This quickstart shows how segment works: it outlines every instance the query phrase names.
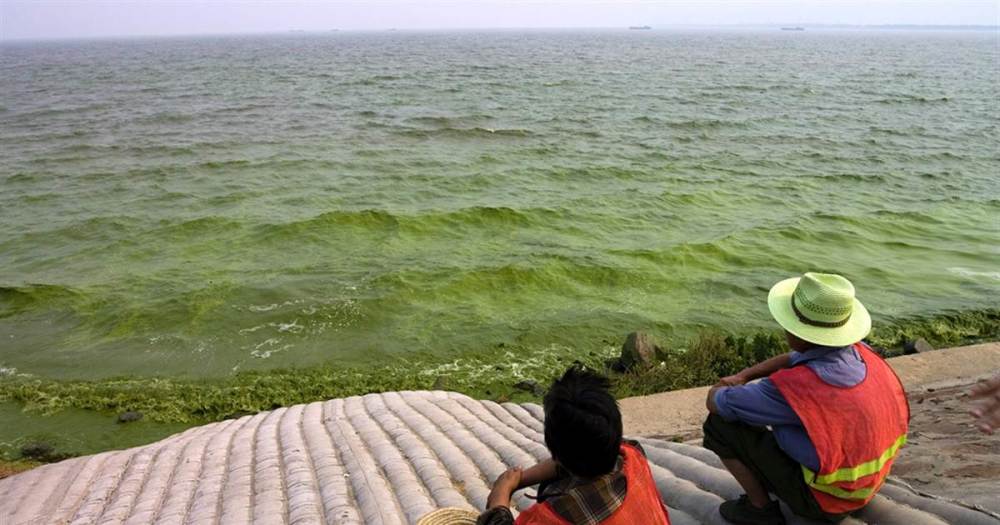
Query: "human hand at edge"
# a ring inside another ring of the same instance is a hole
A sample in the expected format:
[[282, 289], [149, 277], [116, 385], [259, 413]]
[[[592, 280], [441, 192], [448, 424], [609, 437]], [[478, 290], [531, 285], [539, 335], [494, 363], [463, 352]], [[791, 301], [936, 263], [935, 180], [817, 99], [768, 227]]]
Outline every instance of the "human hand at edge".
[[510, 500], [513, 493], [517, 489], [521, 482], [522, 470], [520, 467], [514, 467], [504, 472], [495, 480], [487, 501], [487, 510], [499, 506], [510, 506]]
[[978, 383], [970, 390], [969, 394], [974, 406], [968, 412], [976, 418], [976, 425], [982, 433], [992, 434], [994, 430], [1000, 429], [1000, 373], [990, 380]]

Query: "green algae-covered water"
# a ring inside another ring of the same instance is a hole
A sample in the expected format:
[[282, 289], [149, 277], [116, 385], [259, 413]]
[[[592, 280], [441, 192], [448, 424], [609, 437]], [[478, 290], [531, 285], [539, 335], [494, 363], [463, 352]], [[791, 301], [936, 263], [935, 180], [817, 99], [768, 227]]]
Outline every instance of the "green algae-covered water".
[[418, 356], [450, 361], [484, 348], [511, 347], [525, 355], [566, 347], [583, 352], [615, 345], [627, 331], [646, 328], [666, 338], [713, 327], [742, 332], [771, 327], [763, 298], [773, 281], [808, 270], [838, 271], [851, 278], [878, 321], [993, 307], [1000, 287], [1000, 124], [997, 32], [665, 31], [499, 32], [411, 32], [5, 43], [0, 50], [0, 364], [5, 372], [48, 378], [103, 378], [115, 375], [220, 378], [241, 370], [324, 364], [359, 366]]

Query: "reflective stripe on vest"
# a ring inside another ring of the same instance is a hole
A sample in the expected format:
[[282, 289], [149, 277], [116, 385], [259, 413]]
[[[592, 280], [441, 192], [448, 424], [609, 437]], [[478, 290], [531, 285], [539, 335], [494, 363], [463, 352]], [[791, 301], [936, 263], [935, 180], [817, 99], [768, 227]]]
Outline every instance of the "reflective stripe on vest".
[[901, 384], [889, 366], [865, 345], [860, 343], [853, 346], [866, 365], [866, 378], [853, 387], [838, 387], [824, 383], [810, 368], [801, 365], [772, 374], [771, 380], [801, 419], [821, 461], [818, 473], [802, 465], [803, 477], [822, 509], [833, 515], [858, 509], [869, 501], [881, 487], [900, 448], [905, 444], [909, 409]]
[[853, 482], [865, 477], [879, 473], [895, 457], [899, 450], [907, 442], [907, 436], [904, 434], [878, 458], [854, 467], [846, 467], [825, 475], [818, 475], [807, 467], [801, 466], [806, 482], [811, 488], [842, 499], [867, 501], [878, 488], [866, 487], [854, 490], [847, 490], [834, 484], [838, 482]]
[[836, 482], [852, 482], [864, 477], [877, 473], [882, 470], [889, 461], [893, 459], [899, 450], [907, 441], [907, 435], [903, 434], [878, 458], [853, 467], [845, 467], [824, 475], [818, 475], [803, 465], [802, 468], [807, 481], [812, 486], [818, 486], [829, 485]]

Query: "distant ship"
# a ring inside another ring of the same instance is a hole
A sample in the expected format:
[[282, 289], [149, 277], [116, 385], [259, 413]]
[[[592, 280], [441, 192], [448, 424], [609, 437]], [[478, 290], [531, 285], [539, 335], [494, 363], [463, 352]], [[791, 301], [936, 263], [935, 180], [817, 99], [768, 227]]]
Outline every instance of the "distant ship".
[[794, 27], [781, 27], [782, 32], [783, 31], [803, 31], [806, 29], [803, 27], [798, 26]]
[[629, 28], [627, 29], [634, 30], [651, 30], [652, 28], [651, 26], [645, 25], [643, 26], [629, 26]]

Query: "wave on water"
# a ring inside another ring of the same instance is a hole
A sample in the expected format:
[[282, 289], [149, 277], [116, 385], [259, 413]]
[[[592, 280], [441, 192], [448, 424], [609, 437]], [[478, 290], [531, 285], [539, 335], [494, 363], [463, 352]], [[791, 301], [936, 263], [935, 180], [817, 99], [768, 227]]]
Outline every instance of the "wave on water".
[[412, 138], [430, 139], [437, 138], [462, 139], [475, 139], [501, 137], [509, 137], [518, 138], [527, 137], [534, 134], [531, 130], [520, 128], [503, 128], [497, 129], [479, 126], [470, 128], [456, 127], [445, 127], [433, 129], [407, 129], [395, 130], [395, 134]]
[[926, 134], [926, 128], [922, 126], [909, 126], [905, 128], [891, 128], [879, 126], [872, 126], [868, 129], [873, 133], [896, 136], [918, 136]]
[[260, 227], [269, 234], [279, 233], [284, 234], [290, 234], [301, 232], [326, 229], [331, 227], [346, 226], [358, 226], [382, 230], [398, 228], [399, 220], [397, 216], [382, 210], [366, 209], [357, 211], [335, 211], [327, 212], [305, 220], [280, 224], [270, 224]]
[[951, 267], [946, 270], [954, 274], [972, 279], [985, 278], [1000, 281], [1000, 271], [979, 271], [961, 267]]
[[275, 108], [272, 104], [264, 103], [245, 103], [238, 105], [228, 106], [212, 109], [210, 113], [218, 115], [248, 113], [260, 110], [267, 110]]
[[47, 106], [42, 108], [23, 111], [11, 110], [8, 123], [16, 123], [22, 121], [36, 122], [40, 119], [55, 118], [67, 116], [73, 116], [88, 112], [111, 109], [113, 105], [106, 103], [96, 103], [74, 106]]
[[138, 118], [137, 121], [148, 124], [180, 124], [192, 122], [197, 118], [197, 115], [173, 112], [158, 112], [151, 115]]
[[947, 96], [936, 97], [906, 94], [901, 94], [879, 99], [875, 102], [882, 104], [892, 105], [897, 104], [910, 104], [914, 103], [923, 104], [929, 104], [946, 103], [951, 101], [951, 98]]
[[890, 176], [882, 173], [830, 173], [826, 174], [819, 174], [802, 176], [801, 179], [808, 179], [826, 182], [835, 181], [842, 181], [859, 182], [877, 184], [882, 184], [886, 183]]
[[475, 125], [493, 121], [494, 116], [486, 114], [470, 114], [472, 115], [448, 116], [426, 116], [410, 117], [404, 120], [408, 123], [440, 129], [461, 129], [470, 125]]
[[395, 75], [386, 75], [382, 74], [380, 75], [375, 75], [350, 82], [348, 82], [348, 85], [374, 86], [385, 83], [402, 80], [402, 77]]
[[435, 307], [451, 304], [467, 304], [471, 298], [498, 293], [523, 293], [533, 291], [555, 296], [568, 297], [578, 297], [587, 286], [596, 285], [602, 287], [639, 285], [647, 279], [645, 273], [625, 267], [613, 266], [585, 259], [553, 256], [545, 256], [524, 264], [506, 264], [468, 268], [443, 268], [433, 271], [401, 270], [385, 273], [374, 278], [369, 284], [376, 289], [392, 290], [403, 289], [424, 291], [435, 300]]
[[565, 216], [567, 212], [550, 209], [536, 208], [519, 210], [508, 207], [478, 206], [447, 211], [431, 211], [405, 214], [373, 209], [367, 209], [352, 211], [333, 211], [324, 213], [305, 220], [287, 223], [269, 224], [260, 227], [266, 235], [290, 235], [334, 229], [345, 226], [360, 227], [377, 231], [393, 231], [404, 228], [408, 231], [415, 232], [455, 228], [502, 227], [540, 225], [550, 225], [555, 221]]
[[205, 216], [177, 222], [161, 221], [159, 228], [155, 230], [155, 235], [171, 238], [190, 238], [208, 234], [221, 234], [227, 231], [234, 231], [242, 228], [246, 225], [240, 221], [218, 216]]
[[701, 130], [730, 128], [748, 128], [752, 123], [748, 121], [738, 121], [714, 119], [689, 119], [691, 120], [671, 121], [663, 121], [662, 124], [673, 129], [688, 130]]
[[27, 284], [18, 286], [12, 285], [8, 286], [0, 285], [0, 319], [13, 316], [22, 313], [37, 311], [70, 301], [74, 301], [83, 297], [82, 292], [68, 286], [53, 284]]

